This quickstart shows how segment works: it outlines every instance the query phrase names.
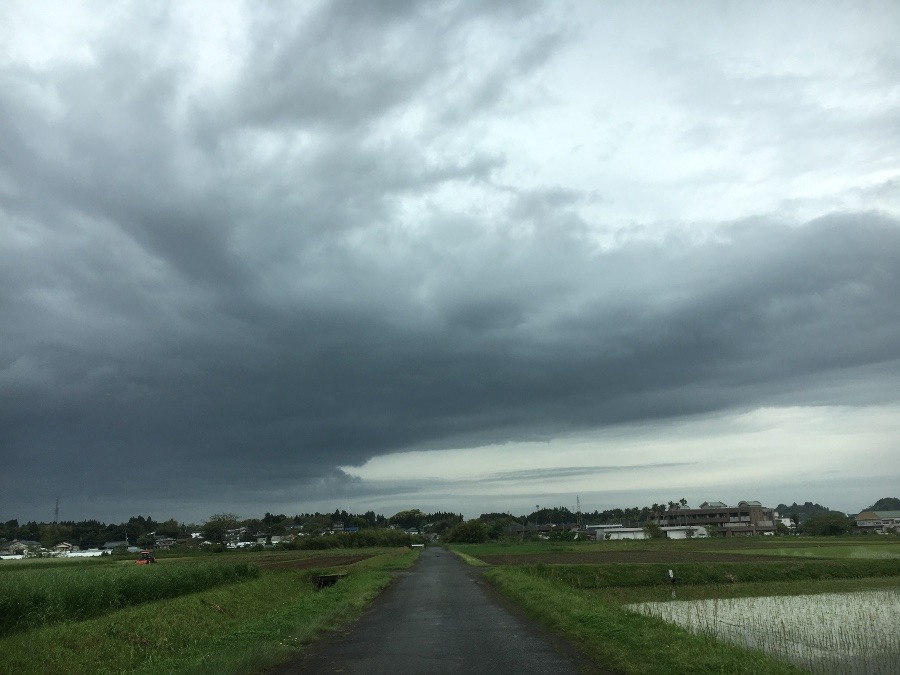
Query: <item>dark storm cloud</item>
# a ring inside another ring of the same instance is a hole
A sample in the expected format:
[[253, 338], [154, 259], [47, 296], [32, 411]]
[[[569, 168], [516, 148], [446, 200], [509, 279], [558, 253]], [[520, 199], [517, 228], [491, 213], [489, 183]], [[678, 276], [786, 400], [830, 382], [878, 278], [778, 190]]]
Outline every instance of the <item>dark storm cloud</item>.
[[[259, 307], [252, 323], [216, 314], [198, 315], [183, 336], [170, 335], [167, 342], [131, 351], [113, 335], [95, 335], [95, 342], [62, 345], [50, 335], [21, 336], [22, 355], [4, 350], [3, 460], [13, 475], [45, 467], [63, 472], [62, 481], [97, 490], [112, 479], [139, 476], [177, 492], [199, 485], [223, 488], [236, 479], [250, 487], [277, 480], [297, 483], [329, 472], [332, 465], [357, 463], [380, 453], [416, 447], [465, 445], [500, 440], [545, 438], [557, 432], [611, 423], [760, 405], [776, 395], [791, 403], [851, 403], [846, 392], [825, 401], [815, 382], [879, 367], [881, 380], [896, 380], [900, 241], [899, 224], [872, 216], [836, 217], [795, 230], [761, 227], [737, 228], [733, 241], [702, 246], [655, 246], [591, 256], [571, 249], [568, 272], [543, 271], [544, 250], [516, 251], [524, 259], [499, 276], [524, 274], [560, 286], [560, 277], [571, 276], [572, 287], [549, 298], [515, 294], [515, 283], [501, 295], [519, 319], [490, 322], [470, 320], [483, 306], [481, 285], [467, 287], [471, 314], [461, 320], [461, 288], [448, 306], [435, 297], [430, 322], [409, 326], [391, 324], [380, 305], [322, 306]], [[391, 287], [383, 289], [390, 304], [411, 305], [409, 294]]]
[[[552, 26], [476, 70], [462, 61], [469, 32], [489, 29], [503, 11], [504, 40], [512, 43], [530, 15], [521, 6], [475, 12], [465, 6], [334, 3], [297, 24], [263, 12], [248, 31], [248, 53], [232, 84], [198, 95], [177, 62], [149, 58], [111, 28], [95, 46], [95, 62], [54, 69], [0, 68], [0, 226], [4, 244], [0, 254], [0, 493], [11, 494], [23, 483], [37, 484], [34, 500], [87, 493], [127, 499], [136, 483], [153, 485], [157, 497], [201, 502], [213, 495], [286, 491], [300, 485], [313, 495], [344, 494], [355, 482], [333, 468], [399, 450], [539, 439], [600, 426], [783, 402], [854, 404], [869, 396], [895, 397], [900, 346], [900, 222], [874, 213], [836, 214], [794, 229], [769, 221], [734, 223], [707, 240], [624, 241], [599, 250], [579, 209], [595, 197], [572, 189], [507, 187], [497, 175], [507, 160], [502, 150], [451, 153], [433, 142], [433, 133], [510, 104], [517, 77], [540, 68], [559, 43]], [[872, 378], [867, 391], [828, 388], [830, 379]], [[474, 189], [495, 205], [489, 216], [469, 209]], [[424, 110], [416, 123], [402, 120], [416, 106]]]

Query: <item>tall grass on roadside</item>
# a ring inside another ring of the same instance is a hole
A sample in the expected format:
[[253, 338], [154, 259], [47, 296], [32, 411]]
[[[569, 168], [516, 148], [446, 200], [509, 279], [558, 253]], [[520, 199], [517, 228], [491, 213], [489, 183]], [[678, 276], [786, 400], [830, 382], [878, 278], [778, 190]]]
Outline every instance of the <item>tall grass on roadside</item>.
[[164, 598], [170, 598], [211, 588], [220, 585], [257, 577], [259, 573], [258, 567], [245, 563], [231, 564], [206, 563], [187, 565], [150, 565], [144, 566], [126, 565], [77, 568], [72, 567], [26, 570], [0, 575], [0, 636], [58, 622], [91, 618], [122, 608]]
[[399, 549], [378, 551], [376, 556], [353, 564], [328, 569], [349, 572], [337, 585], [317, 591], [311, 580], [313, 569], [286, 569], [264, 573], [246, 582], [220, 586], [195, 594], [162, 600], [146, 607], [131, 607], [90, 620], [41, 628], [0, 638], [1, 672], [42, 674], [99, 675], [126, 673], [157, 675], [216, 673], [254, 673], [295, 656], [323, 631], [339, 629], [354, 619], [392, 578], [391, 570], [409, 567], [418, 555], [413, 550]]

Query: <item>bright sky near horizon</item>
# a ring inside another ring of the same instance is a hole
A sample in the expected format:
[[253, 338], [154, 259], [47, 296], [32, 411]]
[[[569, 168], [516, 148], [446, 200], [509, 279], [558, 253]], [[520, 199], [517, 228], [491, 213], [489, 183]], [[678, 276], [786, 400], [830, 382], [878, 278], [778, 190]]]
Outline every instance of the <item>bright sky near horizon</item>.
[[196, 522], [223, 510], [248, 517], [341, 509], [391, 514], [404, 509], [528, 513], [537, 505], [603, 510], [677, 499], [817, 503], [852, 513], [900, 490], [900, 4], [893, 2], [308, 2], [296, 5], [247, 2], [3, 2], [0, 13], [0, 520], [50, 520], [58, 498], [61, 519], [119, 521], [138, 514]]

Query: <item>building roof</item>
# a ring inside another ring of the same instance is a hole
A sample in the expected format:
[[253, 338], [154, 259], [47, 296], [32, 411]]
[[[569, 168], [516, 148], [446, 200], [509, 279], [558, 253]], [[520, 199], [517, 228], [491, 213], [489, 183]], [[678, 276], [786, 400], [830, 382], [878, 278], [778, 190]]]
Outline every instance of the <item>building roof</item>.
[[900, 511], [896, 510], [887, 510], [883, 511], [879, 510], [880, 511], [865, 511], [857, 514], [856, 519], [859, 520], [864, 520], [873, 519], [872, 516], [874, 516], [878, 519], [896, 519], [900, 518]]

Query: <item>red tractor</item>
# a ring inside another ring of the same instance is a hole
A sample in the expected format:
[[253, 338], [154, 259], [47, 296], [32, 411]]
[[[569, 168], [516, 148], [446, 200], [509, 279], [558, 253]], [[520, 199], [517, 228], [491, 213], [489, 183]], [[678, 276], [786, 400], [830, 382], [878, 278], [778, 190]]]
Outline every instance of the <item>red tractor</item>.
[[151, 564], [156, 562], [155, 558], [149, 550], [141, 550], [141, 557], [134, 562], [139, 565], [144, 565]]

